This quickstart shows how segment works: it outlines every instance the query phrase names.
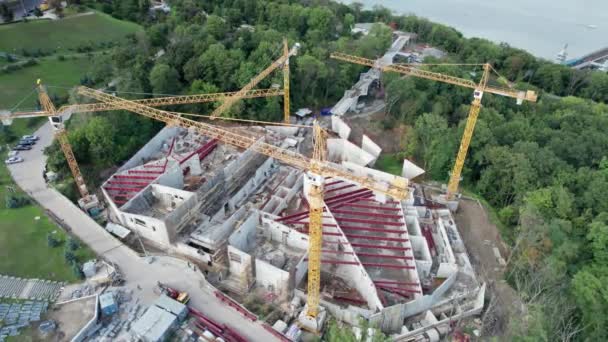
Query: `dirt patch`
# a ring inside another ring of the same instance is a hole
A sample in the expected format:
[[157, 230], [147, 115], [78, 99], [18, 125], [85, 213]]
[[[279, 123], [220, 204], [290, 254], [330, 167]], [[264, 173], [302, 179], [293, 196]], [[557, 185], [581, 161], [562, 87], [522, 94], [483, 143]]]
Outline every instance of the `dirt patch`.
[[365, 134], [381, 147], [384, 153], [391, 153], [402, 152], [406, 146], [409, 127], [403, 124], [398, 124], [392, 123], [396, 126], [392, 127], [387, 120], [387, 114], [382, 111], [377, 113], [366, 113], [344, 117], [345, 122], [352, 128], [350, 141], [359, 146], [361, 145], [362, 136]]
[[500, 336], [505, 333], [510, 317], [521, 314], [522, 303], [516, 291], [508, 285], [504, 279], [505, 268], [499, 261], [495, 254], [494, 248], [498, 248], [503, 259], [507, 259], [509, 250], [502, 240], [497, 226], [490, 221], [485, 208], [476, 200], [461, 199], [459, 209], [455, 216], [456, 222], [469, 254], [469, 258], [481, 281], [487, 282], [488, 290], [486, 297], [486, 308], [483, 316], [483, 336]]
[[94, 316], [95, 312], [96, 296], [84, 298], [60, 305], [55, 305], [49, 312], [47, 318], [56, 322], [58, 326], [56, 331], [51, 334], [44, 336], [40, 336], [37, 326], [34, 335], [34, 341], [70, 341]]

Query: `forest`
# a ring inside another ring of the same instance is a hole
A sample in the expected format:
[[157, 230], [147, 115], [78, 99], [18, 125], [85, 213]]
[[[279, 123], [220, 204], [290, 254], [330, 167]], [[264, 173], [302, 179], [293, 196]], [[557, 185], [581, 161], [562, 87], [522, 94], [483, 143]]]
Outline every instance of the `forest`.
[[[505, 333], [511, 340], [542, 341], [567, 340], [608, 341], [608, 240], [608, 136], [604, 132], [608, 119], [608, 75], [600, 72], [580, 71], [539, 59], [524, 51], [478, 38], [465, 38], [457, 30], [414, 16], [396, 16], [383, 7], [364, 9], [361, 4], [345, 5], [323, 0], [281, 1], [242, 0], [170, 0], [171, 12], [149, 15], [145, 0], [82, 1], [76, 5], [95, 7], [116, 17], [138, 22], [146, 27], [145, 34], [131, 36], [128, 41], [94, 57], [93, 70], [82, 78], [81, 84], [102, 85], [111, 82], [120, 96], [133, 98], [155, 94], [189, 94], [236, 90], [279, 56], [283, 37], [303, 45], [299, 55], [292, 60], [292, 110], [299, 107], [319, 108], [334, 104], [365, 69], [329, 59], [329, 53], [336, 51], [373, 58], [382, 54], [391, 43], [391, 31], [387, 25], [376, 25], [368, 36], [352, 36], [351, 29], [356, 22], [382, 22], [398, 29], [418, 33], [418, 40], [448, 51], [448, 57], [438, 63], [490, 63], [517, 87], [534, 89], [540, 92], [539, 103], [517, 106], [512, 99], [486, 95], [465, 168], [463, 186], [467, 192], [479, 195], [494, 208], [501, 223], [503, 237], [511, 246], [508, 280], [527, 304], [527, 315], [511, 321]], [[472, 98], [470, 90], [387, 73], [383, 79], [390, 108], [386, 126], [403, 125], [411, 126], [407, 149], [400, 155], [413, 159], [426, 169], [428, 179], [445, 182], [448, 178]], [[70, 123], [69, 132], [76, 156], [92, 179], [99, 179], [99, 172], [121, 163], [160, 129], [160, 125], [123, 111], [109, 114], [89, 114], [87, 121]], [[228, 115], [277, 122], [281, 116], [281, 98], [267, 98], [240, 102], [232, 108]], [[50, 168], [68, 174], [59, 148], [54, 145], [48, 149]], [[212, 110], [213, 104], [181, 106], [174, 109], [206, 113]], [[432, 69], [474, 79], [476, 73], [448, 67]], [[281, 76], [277, 75], [261, 84], [260, 89], [281, 82]]]

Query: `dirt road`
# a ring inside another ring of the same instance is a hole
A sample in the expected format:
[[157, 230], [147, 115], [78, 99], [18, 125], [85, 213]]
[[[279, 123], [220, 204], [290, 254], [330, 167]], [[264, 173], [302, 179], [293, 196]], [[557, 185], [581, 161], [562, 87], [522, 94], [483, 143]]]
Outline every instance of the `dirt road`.
[[516, 291], [508, 285], [504, 279], [505, 268], [500, 263], [494, 252], [495, 246], [500, 251], [501, 257], [508, 260], [508, 248], [502, 240], [497, 226], [490, 222], [486, 210], [475, 200], [461, 199], [455, 218], [461, 235], [464, 240], [472, 264], [481, 280], [488, 284], [486, 312], [483, 317], [484, 326], [483, 337], [503, 335], [511, 316], [521, 314], [522, 304]]

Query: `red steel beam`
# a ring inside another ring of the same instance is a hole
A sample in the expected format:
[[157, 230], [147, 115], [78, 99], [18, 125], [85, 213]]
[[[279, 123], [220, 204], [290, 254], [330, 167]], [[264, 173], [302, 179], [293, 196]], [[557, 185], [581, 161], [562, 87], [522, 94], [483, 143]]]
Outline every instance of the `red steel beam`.
[[[400, 202], [392, 200], [388, 200], [383, 204], [397, 204]], [[361, 200], [361, 202], [371, 202], [378, 203], [377, 201], [373, 200]]]
[[342, 180], [339, 180], [335, 181], [328, 183], [325, 184], [326, 187], [329, 186], [341, 183], [343, 183], [343, 181]]
[[389, 286], [381, 284], [377, 284], [377, 287], [385, 289], [399, 291], [399, 292], [414, 293], [422, 293], [420, 292], [422, 291], [418, 290], [403, 288], [397, 288], [393, 286]]
[[114, 181], [110, 180], [109, 182], [108, 180], [108, 184], [125, 185], [133, 185], [142, 186], [144, 187], [148, 185], [150, 183], [146, 182], [126, 181]]
[[[382, 245], [363, 243], [350, 243], [351, 246], [356, 247], [364, 248], [377, 249], [395, 250], [398, 251], [407, 251], [412, 249], [408, 247], [401, 247]], [[322, 242], [325, 244], [347, 244], [348, 242], [325, 241], [324, 241]]]
[[143, 179], [150, 180], [154, 180], [158, 177], [148, 176], [143, 176], [125, 175], [115, 175], [114, 178], [121, 179]]
[[390, 293], [396, 294], [407, 299], [412, 298], [412, 295], [408, 293], [402, 292], [398, 290], [382, 287], [379, 286], [378, 288], [382, 290], [386, 291]]
[[367, 302], [363, 300], [353, 298], [342, 296], [333, 296], [333, 299], [340, 301], [352, 302], [351, 303], [362, 305], [360, 304], [367, 304]]
[[401, 227], [406, 223], [400, 222], [390, 222], [374, 220], [362, 219], [351, 218], [345, 217], [339, 217], [338, 220], [339, 221], [351, 222], [356, 223], [372, 224], [388, 226], [397, 226]]
[[332, 210], [332, 213], [340, 214], [344, 214], [356, 216], [379, 217], [377, 218], [399, 219], [403, 218], [402, 217], [401, 215], [387, 214], [375, 213], [364, 211], [355, 211], [349, 210], [335, 209], [337, 210]]
[[364, 227], [346, 226], [342, 226], [341, 224], [340, 228], [345, 231], [367, 231], [374, 232], [389, 233], [402, 234], [406, 234], [407, 232], [403, 230], [388, 229], [378, 228]]
[[419, 284], [414, 282], [403, 282], [387, 280], [374, 280], [373, 282], [377, 284], [393, 284], [411, 286], [419, 286]]
[[339, 200], [349, 197], [356, 197], [357, 195], [361, 195], [365, 193], [372, 193], [372, 191], [367, 189], [359, 189], [357, 190], [337, 195], [327, 198], [324, 199], [325, 202], [328, 203]]
[[364, 266], [371, 267], [388, 268], [401, 269], [415, 269], [415, 267], [414, 266], [406, 265], [396, 265], [380, 263], [368, 263], [362, 262], [363, 267]]
[[408, 260], [414, 260], [414, 258], [410, 256], [389, 255], [384, 254], [368, 253], [359, 253], [361, 252], [355, 254], [360, 257], [367, 257], [382, 258], [389, 259]]
[[133, 192], [138, 192], [142, 190], [141, 188], [130, 188], [112, 187], [105, 187], [104, 189], [108, 191], [116, 191]]
[[399, 211], [402, 209], [398, 208], [394, 208], [378, 206], [370, 205], [366, 205], [353, 203], [349, 203], [349, 204], [343, 206], [355, 207], [356, 208], [368, 209], [386, 211]]
[[162, 171], [158, 171], [144, 170], [129, 170], [128, 173], [131, 174], [159, 174], [163, 173]]
[[339, 187], [329, 189], [324, 192], [326, 194], [337, 191], [353, 187], [355, 187], [355, 185], [353, 184], [349, 184]]
[[[380, 241], [402, 242], [406, 242], [410, 240], [409, 239], [397, 238], [393, 238], [377, 236], [362, 235], [348, 234], [345, 233], [346, 236], [350, 238], [359, 239], [369, 240]], [[330, 233], [325, 233], [325, 232], [322, 234], [327, 235], [333, 235]], [[337, 234], [340, 235], [342, 234]]]

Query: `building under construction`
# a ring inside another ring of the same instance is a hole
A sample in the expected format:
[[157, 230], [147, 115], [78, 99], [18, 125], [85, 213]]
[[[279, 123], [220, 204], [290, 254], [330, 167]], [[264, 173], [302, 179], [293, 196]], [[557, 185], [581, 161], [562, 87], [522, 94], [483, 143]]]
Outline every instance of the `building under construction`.
[[[306, 299], [309, 213], [304, 172], [251, 150], [240, 150], [207, 138], [193, 131], [175, 127], [166, 127], [102, 185], [102, 192], [109, 207], [111, 220], [131, 231], [132, 238], [141, 239], [145, 244], [208, 266], [217, 273], [219, 286], [236, 295], [254, 292], [271, 294], [296, 317], [301, 308], [298, 303]], [[483, 306], [484, 286], [477, 281], [450, 211], [426, 200], [422, 188], [414, 185], [405, 201], [396, 201], [346, 181], [329, 178], [325, 182], [324, 196], [321, 298], [322, 317], [328, 314], [348, 323], [357, 324], [360, 316], [377, 324], [384, 332], [403, 336], [428, 336], [432, 340], [449, 330], [449, 322], [457, 317], [479, 313]], [[375, 178], [390, 181], [394, 176], [371, 168], [382, 149], [365, 136], [360, 147], [348, 141], [349, 126], [337, 116], [325, 123], [335, 134], [327, 140], [328, 160], [342, 165], [355, 175], [374, 174]], [[273, 127], [240, 129], [258, 140], [306, 154], [310, 152], [311, 130], [304, 127]], [[425, 171], [405, 160], [403, 174], [412, 179]]]

